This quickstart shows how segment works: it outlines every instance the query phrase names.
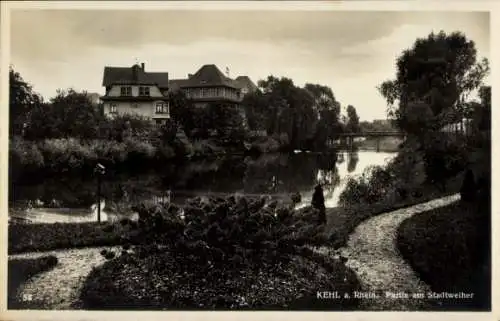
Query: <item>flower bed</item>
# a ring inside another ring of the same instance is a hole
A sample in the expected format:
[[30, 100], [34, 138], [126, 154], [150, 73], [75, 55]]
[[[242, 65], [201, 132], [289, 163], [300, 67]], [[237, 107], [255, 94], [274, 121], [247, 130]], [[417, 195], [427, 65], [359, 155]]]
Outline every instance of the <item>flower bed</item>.
[[137, 209], [140, 216], [138, 227], [126, 234], [127, 241], [137, 246], [128, 246], [122, 253], [91, 273], [82, 292], [82, 300], [86, 309], [114, 309], [118, 308], [141, 309], [308, 309], [336, 310], [355, 309], [358, 302], [353, 299], [317, 299], [317, 291], [338, 291], [341, 295], [361, 289], [354, 274], [339, 261], [316, 254], [302, 246], [311, 242], [321, 228], [311, 223], [310, 219], [318, 214], [313, 210], [294, 217], [294, 212], [285, 208], [277, 208], [275, 204], [266, 204], [264, 199], [251, 200], [243, 198], [228, 197], [205, 202], [200, 199], [190, 200], [184, 210], [184, 219], [180, 218], [176, 207], [146, 206]]

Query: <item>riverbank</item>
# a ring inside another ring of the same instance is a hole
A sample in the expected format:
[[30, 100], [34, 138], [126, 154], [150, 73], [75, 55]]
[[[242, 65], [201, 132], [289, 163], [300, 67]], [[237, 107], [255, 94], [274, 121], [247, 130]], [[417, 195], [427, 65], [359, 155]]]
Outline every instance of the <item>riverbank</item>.
[[9, 141], [10, 176], [20, 176], [43, 171], [54, 173], [76, 172], [91, 173], [98, 162], [102, 164], [109, 169], [117, 169], [131, 167], [142, 167], [146, 166], [160, 167], [166, 161], [170, 162], [202, 159], [206, 158], [219, 157], [225, 155], [258, 155], [267, 153], [290, 152], [284, 142], [280, 142], [278, 137], [266, 136], [233, 143], [223, 142], [217, 139], [201, 139], [189, 141], [186, 137], [169, 142], [163, 142], [159, 139], [155, 140], [132, 137], [127, 137], [120, 141], [99, 139], [87, 140], [72, 138], [45, 139], [38, 141], [26, 140], [20, 137], [12, 137]]

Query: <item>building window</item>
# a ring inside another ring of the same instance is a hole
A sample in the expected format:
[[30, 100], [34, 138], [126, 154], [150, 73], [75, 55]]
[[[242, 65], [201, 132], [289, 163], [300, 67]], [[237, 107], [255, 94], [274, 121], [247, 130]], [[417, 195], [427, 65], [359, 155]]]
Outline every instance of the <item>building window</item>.
[[115, 104], [111, 104], [110, 107], [110, 113], [114, 114], [117, 113], [117, 105]]
[[132, 88], [129, 86], [125, 86], [127, 87], [121, 87], [121, 96], [131, 96], [132, 94]]
[[139, 96], [150, 96], [150, 87], [141, 87], [143, 86], [139, 87]]
[[156, 113], [159, 114], [169, 114], [169, 103], [167, 102], [159, 102], [157, 103], [156, 104]]

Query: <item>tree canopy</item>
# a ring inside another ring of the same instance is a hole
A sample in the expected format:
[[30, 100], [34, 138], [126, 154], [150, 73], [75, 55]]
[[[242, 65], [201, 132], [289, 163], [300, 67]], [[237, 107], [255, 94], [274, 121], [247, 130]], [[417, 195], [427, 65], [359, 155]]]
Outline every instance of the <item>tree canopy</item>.
[[378, 88], [388, 104], [388, 116], [394, 119], [399, 128], [410, 133], [422, 132], [422, 125], [427, 130], [435, 130], [440, 128], [444, 125], [462, 118], [469, 95], [480, 87], [484, 78], [489, 73], [489, 65], [487, 59], [478, 60], [475, 43], [460, 32], [446, 33], [442, 31], [438, 33], [432, 33], [425, 38], [418, 38], [410, 49], [404, 51], [397, 59], [397, 71], [395, 79], [385, 81]]

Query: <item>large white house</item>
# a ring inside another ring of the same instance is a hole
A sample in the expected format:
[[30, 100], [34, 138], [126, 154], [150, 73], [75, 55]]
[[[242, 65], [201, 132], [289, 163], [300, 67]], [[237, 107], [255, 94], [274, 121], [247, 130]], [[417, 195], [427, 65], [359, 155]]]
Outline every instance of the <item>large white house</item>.
[[103, 104], [104, 114], [108, 116], [130, 114], [138, 115], [150, 118], [156, 121], [156, 123], [164, 123], [170, 116], [170, 107], [167, 97], [169, 86], [168, 72], [145, 72], [144, 62], [139, 66], [137, 64], [131, 67], [104, 67], [103, 84], [106, 90], [106, 94], [101, 97]]

